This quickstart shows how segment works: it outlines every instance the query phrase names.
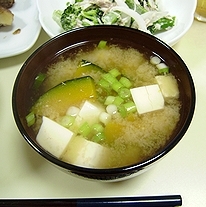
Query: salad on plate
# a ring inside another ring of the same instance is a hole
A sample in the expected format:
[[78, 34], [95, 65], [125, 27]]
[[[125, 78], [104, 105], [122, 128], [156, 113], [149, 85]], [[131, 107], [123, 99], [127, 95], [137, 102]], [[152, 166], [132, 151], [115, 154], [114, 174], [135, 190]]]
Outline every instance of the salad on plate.
[[167, 11], [163, 11], [157, 0], [71, 0], [65, 4], [65, 10], [54, 10], [53, 15], [53, 20], [65, 31], [81, 27], [97, 25], [116, 25], [129, 27], [141, 30], [153, 34], [157, 34], [169, 30], [175, 26], [176, 18], [175, 16], [171, 16]]

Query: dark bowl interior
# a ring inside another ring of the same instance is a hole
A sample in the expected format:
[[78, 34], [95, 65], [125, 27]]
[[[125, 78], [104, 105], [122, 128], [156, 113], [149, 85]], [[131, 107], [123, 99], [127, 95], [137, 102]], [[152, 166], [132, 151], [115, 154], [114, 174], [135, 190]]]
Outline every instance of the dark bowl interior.
[[[191, 122], [193, 116], [195, 105], [195, 91], [193, 81], [186, 65], [174, 50], [158, 39], [150, 35], [143, 32], [128, 28], [116, 26], [95, 26], [93, 27], [81, 28], [67, 32], [55, 37], [44, 44], [40, 47], [26, 60], [18, 74], [14, 85], [12, 101], [14, 118], [19, 129], [25, 140], [42, 156], [52, 163], [64, 170], [74, 174], [93, 179], [102, 180], [118, 180], [123, 178], [141, 173], [148, 167], [157, 161], [169, 152], [181, 139], [187, 130]], [[75, 166], [61, 161], [45, 151], [36, 141], [34, 132], [27, 125], [25, 121], [25, 117], [28, 113], [31, 96], [31, 88], [35, 78], [39, 73], [40, 71], [44, 71], [47, 65], [54, 61], [61, 55], [73, 50], [77, 47], [93, 43], [97, 43], [101, 40], [106, 40], [112, 43], [120, 43], [124, 46], [130, 46], [137, 49], [148, 57], [153, 54], [157, 54], [168, 64], [173, 75], [175, 75], [178, 81], [180, 93], [180, 99], [182, 103], [181, 113], [181, 117], [176, 129], [173, 133], [172, 138], [165, 148], [157, 153], [154, 157], [141, 163], [119, 168], [111, 169], [91, 169]]]

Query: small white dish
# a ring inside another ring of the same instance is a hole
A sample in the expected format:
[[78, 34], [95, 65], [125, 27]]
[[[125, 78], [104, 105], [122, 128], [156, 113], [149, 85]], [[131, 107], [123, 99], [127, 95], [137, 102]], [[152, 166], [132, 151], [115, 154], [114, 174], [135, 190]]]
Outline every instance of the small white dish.
[[[165, 32], [163, 32], [155, 36], [159, 38], [171, 46], [178, 42], [182, 36], [186, 33], [191, 26], [194, 18], [194, 14], [196, 6], [197, 0], [172, 0], [174, 1], [168, 0], [159, 0], [159, 4], [160, 8], [164, 9], [164, 11], [168, 11], [169, 15], [176, 16], [177, 22], [175, 26], [170, 30]], [[39, 11], [39, 16], [40, 22], [43, 28], [47, 34], [51, 37], [53, 37], [59, 34], [63, 31], [52, 18], [52, 13], [53, 15], [54, 10], [63, 10], [66, 8], [66, 4], [69, 0], [37, 0], [37, 3]]]
[[[4, 27], [0, 27], [0, 58], [4, 58], [14, 56], [25, 52], [31, 48], [33, 46], [37, 39], [39, 35], [41, 29], [41, 25], [38, 18], [38, 11], [37, 7], [36, 0], [15, 0], [15, 2], [12, 8], [10, 9], [14, 15], [14, 20], [12, 25], [10, 26]], [[15, 33], [19, 29], [19, 33], [15, 34]]]

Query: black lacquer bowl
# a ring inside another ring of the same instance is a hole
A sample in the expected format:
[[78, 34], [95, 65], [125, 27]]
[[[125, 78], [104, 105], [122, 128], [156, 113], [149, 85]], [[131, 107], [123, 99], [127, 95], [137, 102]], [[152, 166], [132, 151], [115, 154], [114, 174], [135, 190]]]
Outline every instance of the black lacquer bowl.
[[[155, 37], [140, 31], [129, 28], [117, 26], [93, 26], [91, 27], [75, 29], [61, 34], [51, 39], [40, 47], [26, 60], [18, 74], [14, 85], [12, 101], [14, 117], [18, 128], [24, 138], [34, 150], [54, 165], [67, 172], [78, 176], [95, 180], [108, 181], [117, 181], [133, 177], [145, 171], [172, 150], [182, 138], [190, 125], [194, 113], [195, 105], [195, 90], [192, 78], [186, 65], [176, 52], [169, 46]], [[182, 104], [180, 120], [170, 140], [164, 148], [151, 158], [141, 163], [137, 163], [129, 166], [111, 169], [91, 169], [72, 165], [64, 162], [56, 158], [44, 150], [36, 141], [34, 132], [27, 125], [24, 117], [28, 114], [28, 110], [30, 106], [28, 101], [31, 97], [31, 87], [37, 74], [44, 70], [48, 64], [55, 60], [58, 56], [67, 52], [72, 48], [79, 47], [86, 44], [96, 43], [101, 40], [107, 40], [111, 42], [118, 43], [136, 48], [147, 55], [153, 54], [157, 54], [163, 58], [170, 68], [170, 70], [177, 79], [178, 81], [180, 93], [180, 99]]]

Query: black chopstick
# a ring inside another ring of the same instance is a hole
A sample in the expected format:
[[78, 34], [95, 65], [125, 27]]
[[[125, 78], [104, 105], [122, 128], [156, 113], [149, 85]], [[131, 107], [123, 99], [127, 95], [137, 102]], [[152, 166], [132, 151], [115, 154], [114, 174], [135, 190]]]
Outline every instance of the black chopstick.
[[161, 207], [165, 206], [169, 207], [180, 206], [182, 205], [182, 199], [180, 195], [163, 195], [159, 196], [151, 196], [129, 197], [124, 197], [96, 198], [88, 198], [66, 199], [0, 199], [0, 206], [9, 206], [13, 207], [22, 206], [20, 207], [28, 206], [26, 207], [33, 206], [33, 207], [40, 206], [53, 206], [82, 207], [133, 207], [137, 206], [146, 207], [151, 207], [156, 206]]

